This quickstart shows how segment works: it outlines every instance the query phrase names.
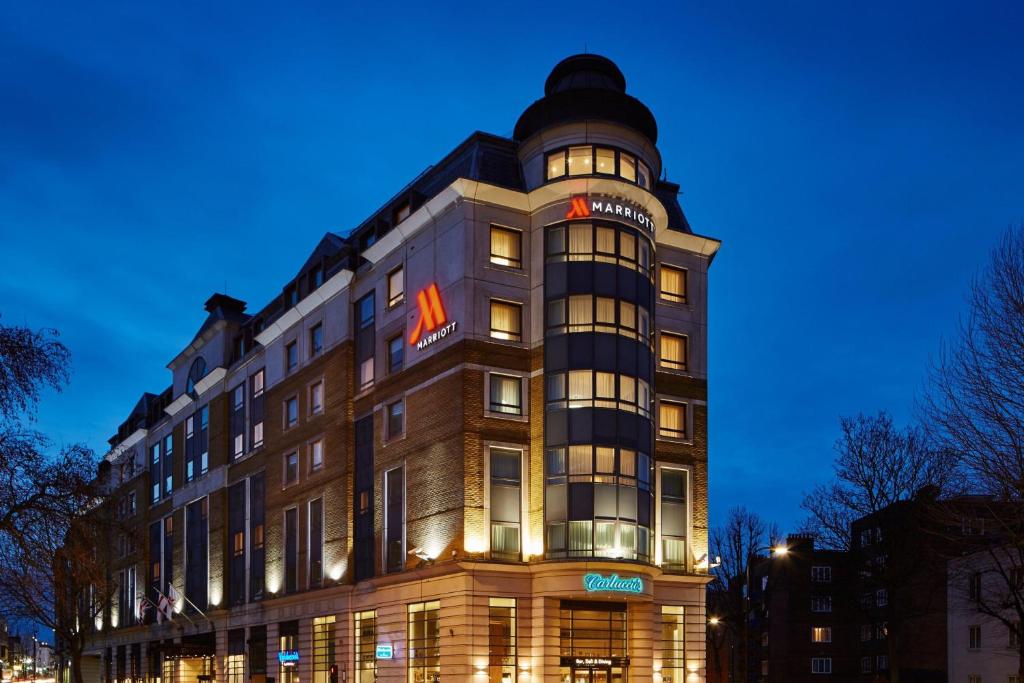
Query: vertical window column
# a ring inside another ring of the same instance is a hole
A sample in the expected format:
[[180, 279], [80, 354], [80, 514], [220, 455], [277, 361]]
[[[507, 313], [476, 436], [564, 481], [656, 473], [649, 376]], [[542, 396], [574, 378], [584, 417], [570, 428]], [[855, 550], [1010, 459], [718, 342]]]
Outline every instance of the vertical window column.
[[308, 507], [308, 527], [309, 532], [307, 556], [308, 560], [308, 588], [321, 587], [323, 578], [323, 498], [318, 498], [309, 502]]
[[522, 451], [513, 449], [492, 447], [490, 451], [490, 533], [492, 558], [515, 561], [520, 559], [521, 547], [521, 514]]
[[489, 681], [515, 681], [517, 660], [516, 615], [516, 601], [512, 598], [489, 598], [488, 654]]
[[407, 638], [408, 662], [408, 683], [426, 683], [436, 680], [440, 674], [439, 611], [440, 613], [440, 601], [413, 603], [408, 606], [408, 634]]
[[249, 556], [249, 600], [260, 600], [263, 596], [265, 577], [265, 548], [264, 544], [265, 520], [265, 481], [263, 472], [249, 478], [249, 543], [250, 547]]
[[682, 682], [686, 680], [686, 647], [684, 606], [663, 605], [662, 610], [662, 641], [661, 645], [662, 665], [662, 676], [667, 680]]
[[[185, 510], [186, 518], [186, 562], [185, 595], [195, 607], [203, 610], [207, 609], [208, 591], [208, 498], [204, 497], [188, 505]], [[186, 609], [194, 609], [187, 602]]]
[[687, 553], [688, 521], [688, 472], [685, 470], [662, 467], [658, 469], [660, 474], [660, 521], [662, 552], [662, 567], [669, 570], [685, 571], [688, 563]]
[[377, 679], [376, 654], [376, 610], [370, 610], [354, 613], [354, 622], [355, 683], [376, 683]]
[[265, 388], [265, 369], [260, 369], [254, 373], [250, 379], [250, 391], [251, 395], [250, 408], [250, 421], [251, 427], [250, 448], [254, 449], [263, 445], [264, 436]]
[[335, 664], [335, 615], [313, 618], [313, 683], [330, 683], [330, 668]]
[[390, 572], [397, 572], [405, 568], [405, 486], [404, 467], [397, 467], [384, 473], [385, 509], [385, 555], [384, 559], [385, 571]]
[[284, 511], [284, 589], [286, 593], [295, 593], [298, 589], [298, 509], [293, 507]]

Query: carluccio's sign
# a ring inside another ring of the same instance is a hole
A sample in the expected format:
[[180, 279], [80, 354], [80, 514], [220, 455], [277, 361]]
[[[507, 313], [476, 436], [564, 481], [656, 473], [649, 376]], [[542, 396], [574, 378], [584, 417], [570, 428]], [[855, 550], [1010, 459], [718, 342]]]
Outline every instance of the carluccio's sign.
[[620, 577], [617, 573], [606, 576], [598, 573], [588, 573], [583, 578], [583, 584], [586, 592], [617, 592], [635, 594], [643, 593], [644, 589], [643, 579], [639, 577]]

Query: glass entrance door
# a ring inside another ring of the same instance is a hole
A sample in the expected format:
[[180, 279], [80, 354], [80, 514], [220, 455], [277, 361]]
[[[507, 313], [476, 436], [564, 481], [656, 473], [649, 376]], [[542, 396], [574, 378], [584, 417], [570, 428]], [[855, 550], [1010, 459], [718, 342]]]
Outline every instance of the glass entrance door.
[[605, 668], [573, 668], [570, 675], [567, 680], [571, 683], [622, 683], [625, 681], [621, 668], [617, 667]]

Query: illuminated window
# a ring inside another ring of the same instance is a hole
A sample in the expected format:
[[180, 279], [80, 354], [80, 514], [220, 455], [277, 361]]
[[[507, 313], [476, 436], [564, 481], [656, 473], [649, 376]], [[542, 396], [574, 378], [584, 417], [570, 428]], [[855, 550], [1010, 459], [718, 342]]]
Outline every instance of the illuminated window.
[[562, 150], [548, 155], [546, 166], [546, 176], [548, 180], [561, 177], [566, 174], [566, 151]]
[[323, 439], [316, 439], [310, 443], [309, 447], [310, 451], [310, 469], [314, 471], [319, 469], [323, 466], [324, 458], [324, 443]]
[[311, 416], [321, 413], [323, 410], [323, 381], [318, 381], [309, 386], [309, 408]]
[[245, 628], [240, 629], [233, 629], [228, 631], [228, 653], [226, 663], [227, 683], [243, 683], [245, 679]]
[[660, 295], [662, 299], [673, 302], [680, 303], [686, 303], [687, 299], [686, 280], [686, 271], [682, 269], [662, 264], [660, 270]]
[[596, 150], [596, 165], [595, 172], [602, 174], [615, 174], [615, 150], [607, 148], [598, 147]]
[[587, 223], [574, 223], [569, 225], [569, 261], [577, 260], [588, 261], [593, 259], [593, 228], [591, 224]]
[[569, 332], [592, 331], [593, 313], [592, 309], [593, 303], [591, 295], [574, 295], [569, 297]]
[[688, 504], [688, 474], [687, 470], [659, 467], [660, 483], [660, 513], [662, 553], [662, 567], [668, 570], [685, 571], [688, 565], [687, 547], [689, 511]]
[[665, 605], [661, 607], [662, 636], [661, 640], [662, 668], [662, 680], [682, 683], [686, 681], [686, 647], [685, 610], [684, 606]]
[[354, 619], [355, 683], [376, 683], [377, 679], [376, 664], [376, 610], [355, 612]]
[[335, 635], [335, 615], [313, 618], [312, 630], [313, 650], [313, 670], [312, 677], [313, 683], [331, 683], [330, 670], [335, 663], [335, 650], [336, 646]]
[[516, 600], [512, 598], [489, 598], [488, 651], [489, 681], [511, 682], [515, 680], [517, 659], [516, 628]]
[[388, 275], [388, 306], [393, 307], [401, 303], [404, 299], [404, 271], [402, 267], [398, 267]]
[[522, 268], [521, 244], [522, 240], [522, 232], [515, 230], [493, 225], [490, 228], [490, 262], [498, 265], [516, 268]]
[[285, 349], [286, 361], [286, 370], [289, 372], [295, 369], [298, 364], [298, 349], [296, 341], [292, 341], [286, 345]]
[[238, 531], [233, 534], [233, 555], [236, 557], [243, 555], [245, 551], [245, 542], [244, 531]]
[[[278, 627], [279, 635], [279, 643], [278, 647], [280, 652], [298, 650], [298, 621], [281, 622]], [[282, 661], [279, 664], [279, 679], [280, 683], [298, 683], [299, 678], [297, 662], [291, 661], [286, 662]], [[294, 513], [294, 509], [287, 512]]]
[[619, 162], [619, 175], [623, 178], [632, 182], [636, 182], [636, 165], [635, 158], [631, 155], [623, 153], [620, 153]]
[[673, 438], [686, 438], [686, 404], [667, 401], [661, 401], [659, 409], [659, 435]]
[[408, 606], [408, 628], [407, 645], [408, 657], [407, 662], [409, 683], [429, 683], [440, 679], [440, 660], [439, 623], [440, 601], [413, 603]]
[[811, 641], [814, 643], [832, 643], [832, 631], [831, 627], [811, 627]]
[[592, 165], [592, 158], [593, 148], [590, 146], [575, 146], [568, 149], [568, 169], [569, 175], [588, 175], [593, 172]]
[[492, 338], [518, 342], [522, 339], [521, 331], [522, 305], [491, 299], [490, 304], [490, 334]]
[[489, 411], [514, 415], [522, 415], [522, 378], [515, 376], [511, 376], [494, 373], [489, 373]]
[[491, 555], [493, 559], [516, 560], [520, 559], [521, 489], [521, 471], [522, 451], [513, 449], [492, 447], [490, 451], [490, 519]]
[[598, 225], [596, 228], [595, 253], [595, 261], [611, 263], [616, 263], [616, 229], [611, 227]]
[[661, 344], [660, 349], [660, 361], [663, 366], [674, 369], [681, 370], [687, 370], [687, 352], [688, 340], [686, 336], [674, 334], [662, 331], [660, 340]]

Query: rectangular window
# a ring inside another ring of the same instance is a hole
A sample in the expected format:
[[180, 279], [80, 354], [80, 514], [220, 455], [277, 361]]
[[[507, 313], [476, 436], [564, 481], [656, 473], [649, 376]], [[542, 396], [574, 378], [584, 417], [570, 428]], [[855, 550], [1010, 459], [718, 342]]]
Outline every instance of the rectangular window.
[[568, 169], [569, 175], [585, 175], [593, 173], [592, 162], [593, 148], [590, 146], [575, 146], [568, 149]]
[[298, 365], [298, 349], [296, 341], [292, 341], [285, 346], [286, 366], [286, 371], [289, 372], [293, 371]]
[[968, 627], [969, 633], [969, 649], [981, 649], [981, 625], [972, 625]]
[[331, 683], [330, 671], [335, 662], [335, 615], [313, 618], [312, 632], [313, 644], [313, 672], [312, 677], [313, 683]]
[[973, 601], [980, 601], [981, 597], [981, 574], [978, 572], [973, 572], [968, 578], [968, 587], [969, 599]]
[[521, 331], [522, 305], [496, 300], [490, 300], [490, 336], [497, 339], [519, 342], [522, 338]]
[[265, 572], [265, 477], [263, 473], [253, 475], [249, 479], [249, 523], [250, 539], [249, 592], [250, 600], [260, 600], [263, 596]]
[[290, 428], [296, 425], [298, 420], [298, 406], [297, 397], [293, 397], [286, 399], [284, 407], [285, 419], [285, 429]]
[[831, 596], [811, 596], [811, 611], [818, 613], [830, 613], [832, 610], [832, 601]]
[[233, 629], [228, 631], [228, 651], [226, 661], [226, 665], [227, 683], [244, 683], [245, 679], [245, 628]]
[[402, 436], [404, 432], [404, 400], [399, 400], [387, 405], [386, 410], [386, 439], [393, 439]]
[[322, 323], [318, 323], [309, 330], [309, 355], [311, 358], [317, 356], [323, 351], [323, 328]]
[[665, 468], [660, 469], [660, 489], [662, 556], [662, 567], [669, 570], [684, 571], [687, 567], [687, 546], [689, 513], [688, 508], [688, 470]]
[[488, 650], [489, 681], [514, 681], [516, 677], [517, 654], [516, 631], [516, 600], [511, 598], [489, 598]]
[[401, 571], [405, 565], [405, 490], [404, 467], [398, 467], [384, 472], [385, 516], [385, 527], [384, 531], [385, 543], [385, 572], [391, 572]]
[[1021, 621], [1014, 621], [1008, 628], [1008, 647], [1012, 648], [1019, 651], [1020, 649], [1020, 633]]
[[595, 172], [601, 174], [615, 174], [615, 150], [607, 148], [598, 147], [595, 151], [596, 159], [596, 165]]
[[673, 302], [680, 303], [686, 303], [687, 299], [686, 278], [686, 270], [662, 264], [660, 270], [661, 280], [660, 295], [662, 299]]
[[232, 389], [231, 394], [232, 405], [230, 421], [230, 432], [232, 456], [235, 460], [245, 454], [245, 433], [246, 429], [245, 410], [245, 385], [244, 381]]
[[287, 486], [296, 483], [298, 480], [298, 452], [293, 452], [285, 455], [284, 458], [284, 485]]
[[517, 230], [491, 225], [490, 230], [490, 263], [520, 269], [522, 268], [522, 233]]
[[546, 167], [547, 172], [546, 176], [548, 180], [564, 176], [566, 173], [566, 151], [562, 150], [548, 155]]
[[[203, 610], [207, 608], [209, 534], [208, 529], [208, 498], [203, 497], [185, 507], [185, 594], [196, 608]], [[193, 607], [186, 603], [185, 609], [192, 611]]]
[[311, 415], [316, 415], [323, 412], [323, 404], [324, 394], [322, 381], [317, 381], [310, 386], [309, 393], [309, 409]]
[[671, 681], [686, 681], [686, 635], [684, 619], [685, 610], [683, 606], [665, 605], [661, 607], [662, 615], [662, 636], [661, 640], [662, 660], [662, 676], [663, 680], [669, 676]]
[[399, 267], [389, 273], [387, 277], [388, 295], [388, 308], [393, 307], [403, 302], [404, 298], [404, 271], [402, 267]]
[[514, 415], [522, 415], [522, 398], [521, 393], [522, 381], [520, 377], [490, 373], [489, 378], [490, 384], [489, 411]]
[[316, 471], [322, 468], [324, 460], [324, 442], [322, 438], [313, 441], [309, 444], [310, 468], [311, 471]]
[[264, 404], [265, 400], [264, 393], [265, 387], [264, 382], [265, 370], [261, 369], [254, 373], [250, 379], [250, 419], [251, 427], [250, 448], [256, 448], [263, 445], [264, 435]]
[[831, 566], [811, 566], [811, 581], [818, 583], [830, 583], [832, 579]]
[[209, 407], [205, 406], [199, 410], [199, 429], [198, 440], [199, 462], [199, 474], [203, 475], [207, 473], [209, 465]]
[[624, 153], [620, 153], [620, 158], [619, 175], [623, 178], [632, 182], [636, 182], [636, 166], [635, 157]]
[[169, 495], [173, 490], [173, 434], [167, 434], [163, 440], [163, 452], [162, 456], [163, 462], [164, 495]]
[[516, 561], [520, 559], [522, 452], [514, 449], [491, 447], [490, 452], [490, 496], [491, 554], [493, 559]]
[[686, 404], [667, 401], [660, 401], [659, 412], [659, 435], [674, 438], [686, 438]]
[[832, 631], [831, 627], [811, 627], [811, 642], [816, 643], [832, 643]]
[[811, 658], [811, 672], [814, 674], [832, 674], [832, 662], [831, 658]]
[[284, 520], [284, 556], [285, 572], [284, 589], [286, 593], [295, 593], [298, 589], [298, 508], [291, 508], [285, 511]]
[[[298, 637], [299, 625], [297, 621], [281, 622], [278, 627], [279, 637], [279, 652], [290, 651], [288, 652], [298, 651]], [[294, 661], [279, 661], [279, 677], [278, 679], [280, 683], [298, 683], [299, 679], [298, 672], [298, 667]]]
[[186, 482], [192, 481], [195, 476], [195, 465], [196, 443], [195, 426], [196, 422], [194, 414], [186, 418], [185, 423], [185, 474]]
[[860, 673], [871, 673], [873, 670], [873, 658], [870, 656], [861, 657], [860, 664]]
[[886, 589], [878, 589], [875, 596], [876, 600], [876, 607], [883, 607], [887, 606], [888, 602], [888, 597]]
[[370, 610], [354, 613], [354, 622], [355, 683], [376, 683], [377, 679], [376, 664], [376, 610]]
[[439, 619], [440, 605], [439, 601], [408, 604], [408, 634], [407, 639], [408, 661], [408, 683], [430, 682], [440, 679], [440, 664]]
[[242, 480], [231, 485], [228, 489], [227, 511], [228, 535], [231, 544], [231, 548], [227, 563], [227, 581], [228, 587], [227, 606], [242, 605], [245, 601], [246, 573], [246, 540], [245, 525], [247, 509], [246, 504], [246, 480]]
[[359, 390], [364, 389], [374, 382], [375, 324], [375, 302], [374, 293], [370, 292], [359, 300], [354, 306], [355, 310], [356, 329], [355, 338], [355, 361], [358, 372]]
[[308, 517], [307, 521], [308, 535], [308, 587], [313, 588], [321, 586], [323, 578], [323, 547], [324, 543], [323, 532], [323, 501], [321, 497], [308, 502]]
[[887, 671], [889, 668], [888, 655], [878, 655], [876, 659], [877, 669], [880, 671]]
[[151, 499], [152, 503], [158, 502], [161, 495], [161, 481], [162, 477], [160, 465], [160, 452], [161, 444], [159, 441], [151, 446], [150, 469], [152, 486]]
[[592, 225], [588, 223], [574, 223], [569, 226], [569, 261], [588, 261], [592, 259], [593, 253], [593, 232]]
[[673, 369], [680, 370], [687, 370], [688, 358], [688, 338], [683, 335], [674, 334], [662, 331], [661, 336], [660, 361], [663, 366]]
[[387, 344], [388, 348], [388, 370], [389, 374], [397, 373], [402, 370], [404, 362], [404, 338], [400, 335], [389, 340]]

